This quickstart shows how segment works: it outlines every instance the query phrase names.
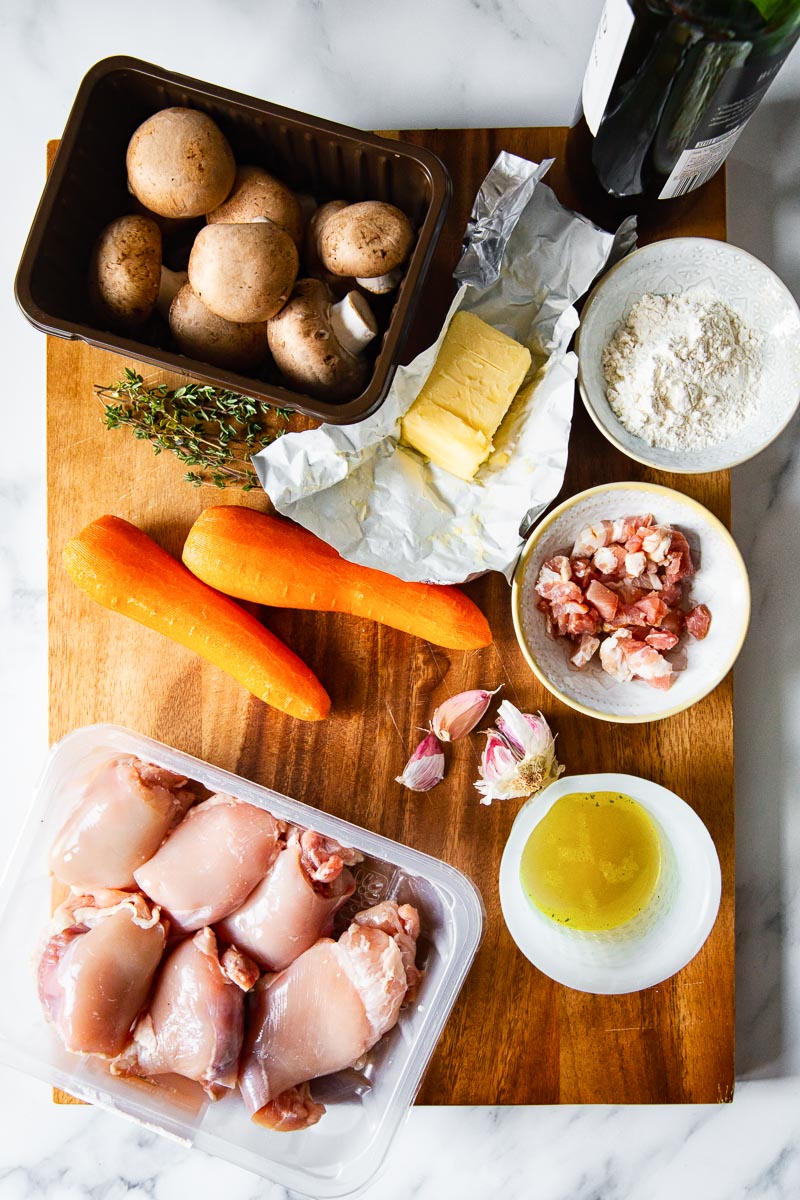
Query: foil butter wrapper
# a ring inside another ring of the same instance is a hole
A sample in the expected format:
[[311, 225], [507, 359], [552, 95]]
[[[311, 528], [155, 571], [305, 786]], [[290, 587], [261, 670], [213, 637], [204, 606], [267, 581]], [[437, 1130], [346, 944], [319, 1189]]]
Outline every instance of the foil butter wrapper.
[[[459, 583], [493, 569], [511, 576], [526, 532], [561, 489], [566, 465], [578, 358], [566, 349], [579, 322], [574, 303], [597, 277], [635, 244], [635, 224], [626, 221], [614, 236], [562, 206], [542, 180], [553, 159], [537, 164], [502, 151], [478, 192], [467, 229], [463, 253], [454, 275], [460, 285], [436, 342], [396, 372], [387, 400], [373, 417], [351, 426], [323, 425], [314, 430], [287, 434], [254, 456], [255, 469], [276, 510], [318, 535], [347, 559], [414, 582]], [[416, 398], [432, 368], [452, 316], [462, 307], [531, 349], [535, 387], [526, 402], [514, 402], [494, 438], [495, 451], [469, 483], [437, 467], [400, 442], [400, 419]]]

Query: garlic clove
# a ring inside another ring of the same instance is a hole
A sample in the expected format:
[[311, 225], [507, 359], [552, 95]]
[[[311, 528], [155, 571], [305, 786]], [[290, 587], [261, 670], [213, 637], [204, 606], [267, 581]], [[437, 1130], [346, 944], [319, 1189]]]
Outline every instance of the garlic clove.
[[524, 714], [509, 701], [504, 699], [499, 706], [496, 724], [510, 746], [516, 751], [520, 758], [528, 755], [545, 754], [553, 742], [553, 736], [548, 725], [541, 712], [536, 715]]
[[443, 779], [445, 762], [444, 755], [440, 742], [434, 733], [429, 733], [419, 744], [406, 765], [401, 776], [396, 777], [396, 781], [412, 791], [423, 792], [430, 790]]
[[450, 697], [434, 710], [431, 726], [433, 733], [442, 741], [454, 741], [470, 733], [485, 715], [491, 700], [499, 688], [492, 691], [479, 689], [462, 692]]

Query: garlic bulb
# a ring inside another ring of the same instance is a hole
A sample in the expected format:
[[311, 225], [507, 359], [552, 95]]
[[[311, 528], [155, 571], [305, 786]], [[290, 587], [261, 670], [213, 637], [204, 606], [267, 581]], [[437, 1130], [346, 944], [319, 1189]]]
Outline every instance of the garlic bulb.
[[489, 805], [495, 799], [528, 798], [561, 776], [565, 768], [555, 759], [554, 737], [543, 715], [524, 714], [507, 700], [500, 704], [496, 721], [497, 728], [487, 731], [487, 741], [481, 758], [480, 777], [474, 785], [481, 794], [481, 803]]

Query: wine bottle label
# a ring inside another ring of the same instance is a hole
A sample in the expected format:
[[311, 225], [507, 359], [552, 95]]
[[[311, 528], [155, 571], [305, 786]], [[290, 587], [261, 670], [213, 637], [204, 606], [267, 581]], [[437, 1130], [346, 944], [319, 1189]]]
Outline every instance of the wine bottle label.
[[593, 136], [597, 134], [634, 21], [634, 13], [626, 0], [606, 0], [589, 59], [582, 86], [582, 102], [585, 120]]
[[692, 136], [691, 145], [685, 147], [659, 194], [659, 199], [668, 199], [684, 195], [708, 181], [722, 164], [789, 53], [793, 41], [783, 51], [771, 56], [747, 60], [742, 66], [730, 69], [725, 75]]

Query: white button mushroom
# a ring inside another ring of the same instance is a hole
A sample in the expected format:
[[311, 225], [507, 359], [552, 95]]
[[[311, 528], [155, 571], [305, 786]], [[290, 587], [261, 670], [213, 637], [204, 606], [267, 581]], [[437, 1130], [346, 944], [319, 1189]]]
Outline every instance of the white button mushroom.
[[207, 215], [208, 223], [220, 223], [235, 224], [266, 220], [270, 220], [288, 233], [299, 250], [303, 239], [303, 219], [300, 203], [291, 190], [268, 172], [257, 166], [242, 166], [237, 168], [233, 189], [225, 201]]
[[286, 302], [296, 279], [299, 265], [297, 249], [289, 235], [270, 221], [245, 224], [207, 224], [197, 235], [189, 258], [188, 273], [193, 290], [211, 311], [228, 320], [241, 322], [264, 321], [278, 313]]
[[410, 222], [404, 213], [393, 205], [380, 201], [366, 201], [340, 207], [319, 221], [316, 247], [322, 265], [335, 275], [355, 277], [362, 284], [370, 280], [376, 280], [373, 290], [381, 292], [390, 290], [399, 280], [402, 274], [395, 274], [409, 256], [414, 242], [414, 232]]
[[130, 141], [127, 152], [128, 185], [135, 197], [148, 209], [164, 217], [176, 218], [201, 216], [220, 205], [230, 192], [235, 176], [235, 162], [230, 146], [216, 123], [204, 113], [189, 108], [173, 107], [157, 112], [136, 129]]
[[127, 215], [113, 220], [104, 228], [95, 244], [91, 259], [88, 284], [90, 300], [99, 320], [121, 330], [134, 330], [147, 321], [155, 305], [160, 286], [162, 242], [161, 231], [153, 219], [137, 215]]
[[370, 364], [361, 355], [362, 350], [377, 335], [377, 325], [366, 299], [357, 292], [350, 292], [340, 303], [334, 303], [330, 289], [319, 279], [304, 279], [297, 283], [289, 303], [268, 322], [269, 346], [276, 364], [291, 387], [316, 397], [337, 401], [350, 398], [363, 389], [369, 376]]
[[267, 322], [239, 323], [228, 321], [211, 312], [195, 294], [189, 284], [184, 284], [173, 300], [169, 312], [170, 329], [180, 351], [193, 358], [224, 368], [245, 372], [257, 368], [268, 356]]

